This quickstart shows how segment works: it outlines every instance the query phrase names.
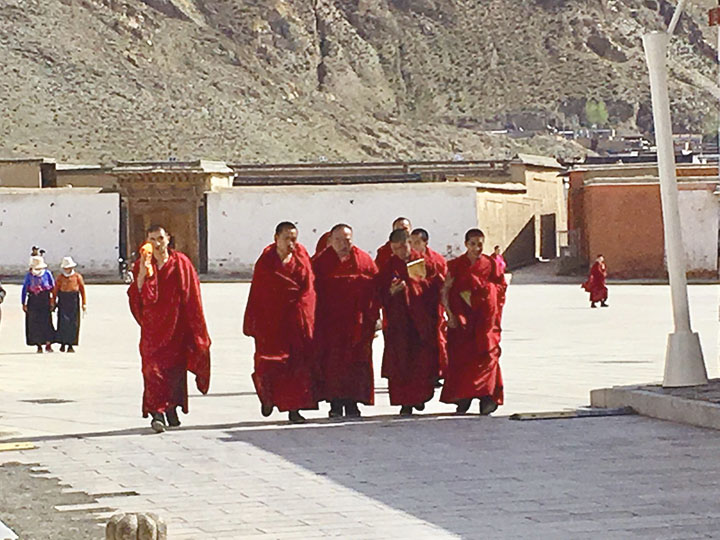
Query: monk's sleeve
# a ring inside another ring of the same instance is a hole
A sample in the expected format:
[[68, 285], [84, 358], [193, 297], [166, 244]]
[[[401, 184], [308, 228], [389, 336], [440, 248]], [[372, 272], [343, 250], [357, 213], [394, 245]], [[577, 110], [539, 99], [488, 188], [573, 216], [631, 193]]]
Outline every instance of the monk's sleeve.
[[[148, 280], [151, 279], [156, 280], [156, 277], [146, 279], [143, 285], [143, 291], [138, 290], [137, 283], [137, 278], [139, 271], [140, 260], [135, 262], [133, 269], [134, 280], [129, 286], [127, 292], [129, 299], [130, 310], [137, 323], [142, 326], [142, 314], [146, 296], [147, 296], [149, 301], [146, 303], [153, 303], [152, 294], [146, 294], [146, 288], [149, 288]], [[155, 286], [155, 301], [157, 298], [157, 294], [156, 283]]]
[[253, 337], [257, 337], [257, 311], [259, 299], [260, 277], [262, 271], [260, 267], [260, 259], [256, 263], [254, 270], [244, 316], [243, 332], [245, 336]]

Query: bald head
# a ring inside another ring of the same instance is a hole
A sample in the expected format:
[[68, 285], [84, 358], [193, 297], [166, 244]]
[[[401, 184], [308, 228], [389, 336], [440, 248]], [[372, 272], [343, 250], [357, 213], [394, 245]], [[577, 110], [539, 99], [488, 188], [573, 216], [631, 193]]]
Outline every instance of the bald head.
[[328, 242], [329, 244], [334, 250], [340, 259], [344, 259], [349, 256], [353, 245], [352, 237], [353, 233], [352, 229], [349, 225], [343, 224], [337, 224], [331, 229], [331, 233]]
[[392, 226], [393, 230], [399, 229], [403, 229], [409, 234], [411, 233], [412, 227], [410, 220], [404, 217], [397, 217], [393, 222]]

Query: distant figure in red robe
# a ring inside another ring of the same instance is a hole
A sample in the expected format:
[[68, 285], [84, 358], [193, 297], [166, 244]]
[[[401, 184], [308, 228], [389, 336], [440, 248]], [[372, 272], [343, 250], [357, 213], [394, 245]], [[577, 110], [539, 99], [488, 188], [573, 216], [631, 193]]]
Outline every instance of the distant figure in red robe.
[[372, 348], [379, 307], [375, 290], [375, 281], [378, 271], [370, 255], [353, 245], [353, 230], [348, 224], [337, 224], [331, 231], [329, 246], [313, 259], [317, 297], [315, 332], [315, 346], [320, 372], [320, 397], [330, 402], [329, 417], [360, 417], [359, 403], [374, 405], [374, 382], [372, 358]]
[[464, 414], [469, 409], [472, 399], [478, 398], [480, 402], [480, 413], [487, 416], [503, 403], [503, 384], [499, 363], [501, 334], [499, 313], [498, 292], [502, 285], [493, 259], [483, 254], [484, 233], [478, 229], [470, 229], [465, 236], [466, 253], [448, 262], [449, 272], [442, 291], [442, 297], [448, 316], [448, 367], [441, 396], [441, 402], [457, 404], [457, 413]]
[[323, 233], [319, 239], [318, 239], [313, 257], [317, 256], [328, 247], [328, 242], [332, 231], [328, 231]]
[[133, 272], [135, 279], [128, 289], [129, 302], [132, 313], [141, 328], [140, 348], [144, 386], [142, 411], [144, 417], [151, 416], [151, 427], [157, 432], [165, 431], [167, 426], [176, 427], [180, 424], [176, 408], [180, 406], [184, 414], [188, 413], [187, 371], [195, 373], [197, 389], [204, 394], [208, 393], [210, 377], [210, 341], [204, 316], [198, 275], [189, 258], [184, 253], [169, 249], [170, 237], [163, 226], [153, 225], [147, 230], [147, 242], [151, 245], [134, 264]]
[[606, 285], [607, 269], [602, 253], [597, 258], [592, 267], [587, 281], [582, 284], [582, 288], [586, 291], [590, 293], [590, 298], [591, 308], [597, 308], [596, 303], [600, 301], [601, 307], [610, 307], [607, 303], [608, 295], [608, 290]]
[[[429, 234], [425, 229], [417, 228], [412, 231], [411, 236], [411, 244], [412, 248], [421, 254], [426, 261], [426, 263], [435, 267], [435, 272], [444, 280], [448, 272], [447, 262], [444, 257], [432, 249], [428, 246], [429, 238]], [[439, 358], [439, 379], [443, 378], [447, 367], [447, 352], [446, 348], [447, 338], [447, 327], [444, 307], [439, 301], [438, 306], [439, 313], [438, 318], [438, 336]], [[442, 386], [438, 379], [437, 386]]]
[[426, 402], [432, 398], [438, 374], [438, 305], [442, 278], [436, 273], [435, 266], [424, 264], [416, 265], [409, 271], [408, 263], [421, 259], [421, 255], [410, 247], [410, 236], [405, 229], [397, 229], [389, 236], [393, 255], [381, 269], [378, 278], [378, 289], [386, 322], [384, 333], [385, 346], [383, 355], [382, 376], [388, 379], [390, 404], [401, 406], [400, 415], [413, 415], [413, 409], [423, 410]]
[[502, 315], [506, 301], [507, 281], [505, 277], [505, 273], [507, 268], [507, 264], [501, 252], [500, 245], [494, 246], [493, 254], [491, 257], [495, 263], [496, 271], [497, 276], [500, 278], [501, 286], [498, 290], [498, 300], [500, 311], [500, 317], [502, 320]]
[[290, 423], [301, 423], [306, 421], [299, 411], [303, 409], [317, 409], [316, 386], [316, 369], [312, 347], [316, 301], [311, 262], [306, 249], [297, 242], [298, 232], [294, 224], [289, 222], [283, 222], [277, 225], [273, 243], [265, 248], [255, 265], [244, 320], [243, 334], [255, 338], [255, 368], [252, 378], [260, 401], [262, 416], [269, 416], [276, 406], [280, 412], [288, 411]]
[[[390, 242], [388, 241], [377, 250], [375, 262], [379, 270], [387, 263], [392, 256], [392, 250], [390, 246]], [[409, 234], [411, 233], [412, 227], [410, 220], [404, 217], [397, 217], [392, 224], [392, 231], [400, 229], [405, 230]]]

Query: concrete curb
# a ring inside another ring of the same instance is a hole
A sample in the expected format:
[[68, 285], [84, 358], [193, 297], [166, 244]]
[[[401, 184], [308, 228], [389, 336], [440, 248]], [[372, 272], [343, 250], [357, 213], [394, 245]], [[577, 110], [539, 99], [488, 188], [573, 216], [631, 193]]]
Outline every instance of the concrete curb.
[[643, 386], [627, 386], [592, 390], [590, 394], [591, 407], [609, 408], [630, 407], [639, 414], [653, 418], [713, 429], [720, 430], [720, 404], [708, 401], [689, 399], [670, 395], [648, 390]]

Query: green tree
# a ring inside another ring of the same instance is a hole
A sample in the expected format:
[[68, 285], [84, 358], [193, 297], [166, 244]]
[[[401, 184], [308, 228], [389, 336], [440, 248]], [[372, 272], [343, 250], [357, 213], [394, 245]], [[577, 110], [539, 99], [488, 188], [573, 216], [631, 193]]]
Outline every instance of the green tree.
[[597, 101], [593, 100], [589, 100], [586, 102], [585, 111], [587, 120], [590, 125], [601, 126], [605, 125], [607, 123], [609, 116], [605, 103], [601, 100]]

